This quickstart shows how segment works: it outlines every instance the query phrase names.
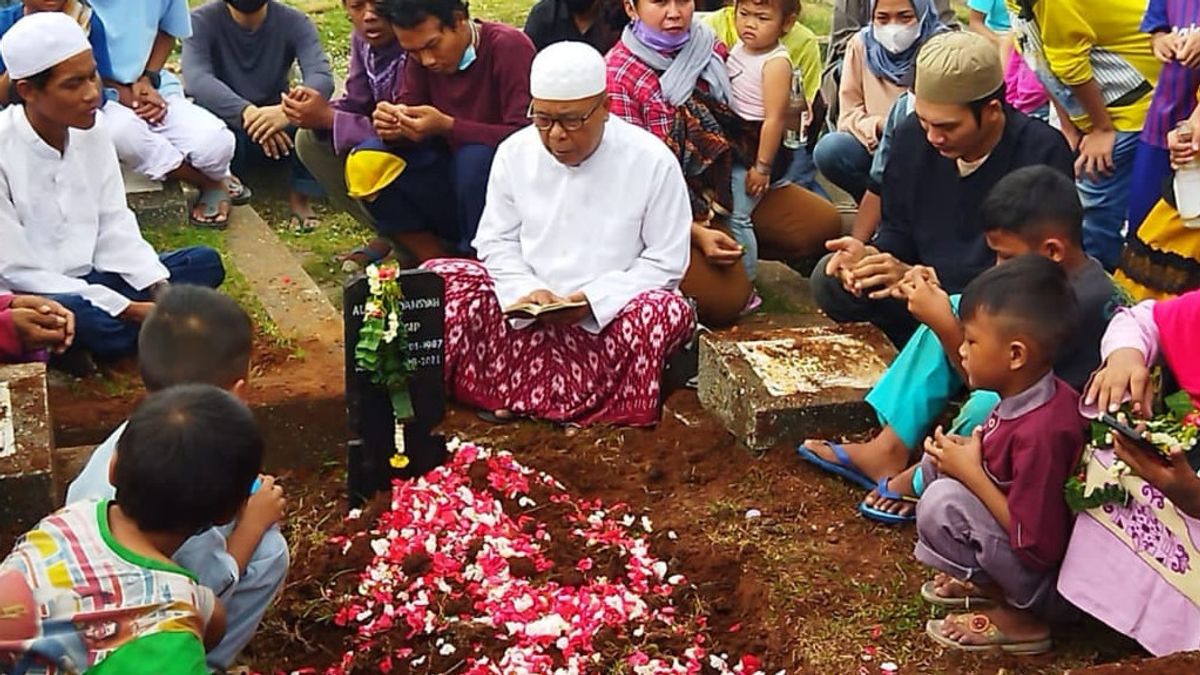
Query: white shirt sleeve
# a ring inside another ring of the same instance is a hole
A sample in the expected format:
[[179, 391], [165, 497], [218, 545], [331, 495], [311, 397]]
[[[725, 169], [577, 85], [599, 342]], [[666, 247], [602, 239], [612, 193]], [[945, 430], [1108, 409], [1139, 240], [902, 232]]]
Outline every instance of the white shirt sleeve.
[[672, 157], [664, 157], [662, 161], [657, 162], [652, 175], [647, 178], [660, 187], [648, 205], [642, 223], [641, 234], [644, 250], [628, 269], [605, 273], [586, 285], [581, 289], [591, 306], [592, 316], [581, 323], [581, 327], [593, 333], [602, 331], [632, 299], [641, 293], [655, 289], [676, 290], [688, 266], [690, 255], [690, 236], [692, 217], [686, 184], [678, 163]]
[[481, 261], [486, 267], [494, 282], [497, 298], [502, 308], [510, 306], [522, 297], [536, 290], [548, 289], [549, 285], [539, 279], [524, 259], [521, 247], [520, 234], [522, 219], [516, 204], [509, 171], [507, 167], [508, 157], [506, 146], [502, 144], [495, 157], [489, 178], [485, 206], [473, 244]]
[[119, 315], [129, 305], [129, 300], [115, 291], [99, 285], [90, 285], [81, 279], [71, 277], [41, 266], [38, 257], [32, 251], [13, 205], [7, 182], [0, 182], [0, 243], [0, 284], [11, 290], [45, 295], [62, 294], [77, 294], [113, 316]]
[[169, 273], [152, 247], [142, 237], [135, 215], [128, 207], [115, 149], [111, 144], [97, 144], [108, 152], [96, 153], [97, 170], [101, 172], [99, 190], [99, 232], [93, 256], [93, 265], [96, 270], [118, 274], [133, 288], [142, 290], [157, 282], [168, 279]]

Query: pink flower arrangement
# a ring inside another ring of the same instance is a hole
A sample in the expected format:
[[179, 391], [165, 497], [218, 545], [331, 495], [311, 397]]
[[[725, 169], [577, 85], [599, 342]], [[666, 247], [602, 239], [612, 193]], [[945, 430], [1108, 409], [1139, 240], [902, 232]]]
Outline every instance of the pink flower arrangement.
[[[621, 661], [635, 674], [762, 673], [760, 660], [749, 654], [737, 660], [708, 651], [705, 618], [690, 615], [675, 605], [676, 591], [689, 582], [652, 553], [649, 538], [653, 526], [647, 517], [636, 518], [625, 505], [576, 499], [552, 476], [521, 465], [509, 454], [454, 440], [447, 464], [414, 481], [396, 481], [390, 506], [371, 530], [358, 536], [368, 537], [375, 556], [360, 578], [357, 592], [342, 600], [334, 622], [355, 629], [353, 643], [327, 675], [355, 672], [423, 672], [440, 662], [470, 675], [513, 672], [567, 674], [599, 671]], [[569, 542], [556, 541], [540, 516], [563, 519]], [[614, 648], [600, 635], [619, 636], [621, 654], [613, 655]], [[347, 552], [353, 543], [343, 536], [330, 540]]]

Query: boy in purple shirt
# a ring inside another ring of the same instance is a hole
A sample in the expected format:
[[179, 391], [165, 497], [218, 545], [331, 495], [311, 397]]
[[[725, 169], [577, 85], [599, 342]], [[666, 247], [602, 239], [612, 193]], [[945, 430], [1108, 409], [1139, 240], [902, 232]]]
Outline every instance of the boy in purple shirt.
[[399, 44], [408, 52], [403, 93], [397, 103], [379, 103], [374, 114], [375, 131], [386, 144], [402, 155], [408, 164], [401, 176], [381, 191], [368, 207], [376, 217], [378, 231], [422, 261], [451, 254], [469, 254], [481, 214], [492, 160], [499, 142], [526, 125], [530, 102], [529, 75], [535, 51], [532, 42], [522, 31], [504, 24], [471, 20], [463, 0], [380, 0], [380, 11], [392, 24]]
[[1064, 484], [1077, 463], [1084, 443], [1084, 424], [1078, 413], [1078, 393], [1054, 375], [1052, 368], [1059, 349], [1075, 331], [1079, 320], [1078, 303], [1065, 272], [1051, 260], [1029, 253], [983, 273], [967, 286], [959, 308], [965, 337], [959, 353], [971, 388], [996, 391], [1002, 399], [982, 427], [977, 427], [969, 437], [943, 434], [940, 426], [925, 443], [926, 455], [920, 466], [925, 486], [917, 507], [917, 559], [941, 572], [921, 589], [926, 600], [941, 607], [971, 607], [970, 602], [994, 604], [990, 610], [953, 615], [927, 623], [927, 635], [944, 646], [971, 651], [999, 649], [1010, 653], [1035, 654], [1051, 650], [1050, 629], [1045, 622], [1062, 606], [1054, 588], [1071, 530], [1072, 518], [1064, 497]]

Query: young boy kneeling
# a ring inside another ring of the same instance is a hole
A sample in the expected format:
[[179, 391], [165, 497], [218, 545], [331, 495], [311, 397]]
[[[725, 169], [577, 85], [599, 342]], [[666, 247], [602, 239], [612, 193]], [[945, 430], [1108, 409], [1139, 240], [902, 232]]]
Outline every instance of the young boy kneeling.
[[[268, 607], [285, 580], [290, 562], [287, 544], [275, 524], [281, 519], [285, 503], [281, 489], [269, 475], [235, 522], [196, 531], [173, 555], [175, 561], [195, 574], [203, 585], [217, 593], [227, 607], [229, 620], [225, 638], [208, 653], [208, 662], [214, 669], [226, 669], [251, 639]], [[139, 363], [144, 386], [153, 393], [176, 385], [202, 383], [220, 387], [239, 397], [244, 396], [249, 375], [252, 334], [251, 320], [235, 301], [213, 290], [197, 286], [174, 285], [159, 299], [139, 333]], [[108, 479], [114, 451], [128, 427], [121, 425], [96, 449], [83, 470], [67, 490], [67, 502], [112, 498], [114, 487]]]
[[225, 631], [225, 613], [220, 601], [189, 572], [170, 559], [192, 534], [230, 521], [244, 508], [262, 464], [263, 442], [251, 411], [231, 394], [210, 385], [182, 385], [152, 395], [139, 407], [124, 429], [109, 477], [116, 488], [114, 499], [78, 501], [44, 519], [22, 538], [0, 566], [0, 668], [5, 672], [49, 672], [134, 675], [206, 674], [205, 647], [218, 644]]
[[984, 424], [967, 437], [944, 434], [940, 426], [925, 442], [925, 456], [920, 467], [926, 486], [917, 506], [917, 560], [943, 572], [922, 591], [927, 600], [943, 606], [962, 606], [971, 600], [995, 603], [995, 607], [980, 613], [955, 614], [927, 623], [927, 633], [940, 644], [967, 650], [1002, 649], [1010, 653], [1035, 654], [1051, 650], [1050, 631], [1045, 621], [1061, 603], [1054, 586], [1069, 537], [1073, 518], [1064, 500], [1064, 484], [1078, 462], [1084, 442], [1084, 424], [1078, 413], [1078, 393], [1051, 370], [1061, 346], [1068, 343], [1079, 322], [1078, 303], [1062, 267], [1041, 256], [1026, 254], [985, 272], [967, 286], [959, 306], [964, 338], [959, 351], [970, 388], [997, 391], [1001, 400]]

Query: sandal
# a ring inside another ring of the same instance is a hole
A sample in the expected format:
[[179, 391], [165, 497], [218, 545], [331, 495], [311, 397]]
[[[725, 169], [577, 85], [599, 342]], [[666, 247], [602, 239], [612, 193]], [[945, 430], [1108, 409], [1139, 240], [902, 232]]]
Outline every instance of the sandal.
[[826, 444], [834, 453], [838, 463], [832, 462], [821, 457], [809, 449], [802, 442], [797, 448], [797, 452], [802, 459], [828, 472], [836, 475], [867, 490], [874, 489], [877, 485], [851, 461], [842, 444], [829, 441], [817, 441]]
[[[189, 221], [193, 226], [205, 228], [224, 229], [228, 227], [229, 214], [221, 214], [221, 204], [230, 205], [231, 201], [229, 194], [224, 188], [219, 187], [200, 191], [197, 199], [193, 202], [189, 216]], [[202, 213], [204, 219], [197, 218], [194, 213], [196, 205], [204, 206]]]
[[[938, 595], [936, 591], [936, 585], [934, 579], [924, 583], [921, 588], [920, 593], [923, 600], [932, 605], [948, 609], [964, 609], [969, 611], [973, 607], [981, 608], [993, 606], [993, 600], [984, 596], [969, 595], [962, 597], [950, 597]], [[966, 589], [969, 584], [973, 590], [973, 585], [951, 576], [951, 583]]]
[[479, 410], [476, 414], [479, 419], [495, 425], [503, 425], [512, 423], [518, 420], [517, 416], [510, 411], [505, 411], [508, 415], [500, 415], [495, 411]]
[[250, 203], [254, 194], [251, 189], [237, 178], [233, 176], [228, 176], [225, 182], [225, 188], [230, 198], [231, 202], [234, 206], [242, 206]]
[[883, 510], [867, 503], [865, 499], [858, 505], [858, 511], [866, 518], [888, 525], [900, 525], [912, 523], [916, 521], [915, 508], [918, 498], [910, 495], [903, 495], [888, 488], [888, 484], [893, 477], [889, 476], [880, 479], [873, 490], [879, 498], [900, 502], [904, 502], [915, 505], [908, 514], [898, 514]]
[[[1009, 654], [1032, 656], [1050, 652], [1053, 646], [1052, 640], [1048, 637], [1042, 640], [1022, 641], [1015, 641], [1006, 636], [985, 614], [974, 613], [968, 614], [949, 615], [946, 619], [927, 621], [926, 632], [929, 637], [942, 646], [968, 652], [985, 652], [999, 650]], [[985, 640], [984, 644], [962, 644], [942, 634], [942, 629], [946, 622], [958, 623], [965, 626], [970, 633], [982, 636]]]
[[290, 213], [288, 221], [287, 228], [290, 233], [300, 235], [314, 233], [321, 222], [321, 218], [315, 214], [305, 216], [294, 211]]

